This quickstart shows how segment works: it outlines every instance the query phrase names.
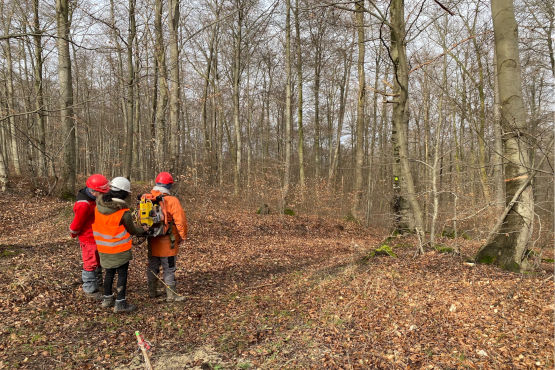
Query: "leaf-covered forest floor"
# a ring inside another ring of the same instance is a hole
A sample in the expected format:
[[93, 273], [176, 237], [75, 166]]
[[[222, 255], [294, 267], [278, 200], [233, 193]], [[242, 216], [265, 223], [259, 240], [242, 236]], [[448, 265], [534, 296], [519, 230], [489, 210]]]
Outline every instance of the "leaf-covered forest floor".
[[149, 353], [155, 369], [180, 368], [457, 368], [554, 368], [553, 250], [544, 252], [546, 258], [536, 274], [517, 274], [505, 272], [491, 266], [466, 264], [465, 257], [473, 255], [479, 246], [479, 241], [444, 239], [442, 243], [460, 248], [461, 256], [429, 249], [423, 256], [414, 257], [416, 239], [407, 236], [388, 241], [397, 257], [381, 256], [368, 257], [370, 251], [380, 246], [386, 235], [381, 231], [366, 228], [345, 220], [308, 216], [257, 215], [254, 210], [235, 209], [230, 202], [221, 199], [218, 204], [191, 198], [183, 203], [189, 218], [188, 248], [181, 251], [178, 260], [178, 291], [188, 298], [184, 303], [165, 304], [164, 299], [148, 299], [145, 281], [146, 255], [145, 244], [135, 247], [129, 273], [128, 300], [138, 305], [138, 310], [131, 314], [117, 314], [82, 296], [80, 282], [81, 265], [79, 244], [68, 236], [68, 225], [72, 217], [72, 202], [42, 197], [10, 195], [0, 195], [0, 351], [0, 368], [142, 368], [142, 357], [138, 351], [134, 331], [139, 330], [153, 347]]

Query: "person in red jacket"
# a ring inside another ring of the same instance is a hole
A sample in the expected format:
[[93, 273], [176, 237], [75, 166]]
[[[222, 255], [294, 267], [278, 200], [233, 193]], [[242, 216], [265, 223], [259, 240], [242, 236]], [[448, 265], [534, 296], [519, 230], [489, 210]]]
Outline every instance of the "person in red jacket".
[[83, 285], [82, 286], [84, 293], [91, 298], [102, 299], [102, 295], [99, 289], [102, 285], [102, 270], [100, 266], [99, 257], [96, 244], [93, 236], [92, 225], [94, 221], [94, 214], [96, 203], [96, 198], [103, 193], [109, 192], [109, 182], [102, 174], [92, 174], [86, 181], [86, 187], [78, 191], [75, 203], [73, 207], [74, 217], [69, 227], [71, 238], [78, 237], [81, 249], [83, 265], [82, 276]]
[[158, 296], [156, 289], [157, 276], [161, 266], [163, 269], [163, 279], [166, 286], [166, 302], [172, 302], [183, 301], [184, 298], [176, 293], [176, 282], [175, 277], [176, 263], [176, 259], [180, 246], [186, 238], [187, 234], [187, 222], [185, 213], [177, 197], [170, 195], [170, 190], [174, 181], [170, 173], [166, 172], [160, 172], [155, 180], [156, 184], [150, 192], [154, 197], [162, 195], [169, 228], [167, 234], [154, 237], [148, 236], [148, 257], [147, 278], [149, 294], [152, 298]]

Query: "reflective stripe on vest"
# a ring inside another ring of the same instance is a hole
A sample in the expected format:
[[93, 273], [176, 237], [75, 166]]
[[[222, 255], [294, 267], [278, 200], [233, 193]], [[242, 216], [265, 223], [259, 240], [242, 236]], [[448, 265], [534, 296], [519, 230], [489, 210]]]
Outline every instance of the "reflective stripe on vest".
[[121, 209], [109, 215], [105, 215], [99, 212], [97, 208], [95, 208], [95, 222], [92, 224], [93, 234], [97, 247], [99, 253], [114, 254], [129, 250], [132, 246], [132, 237], [126, 230], [124, 226], [119, 224], [123, 215], [128, 209]]

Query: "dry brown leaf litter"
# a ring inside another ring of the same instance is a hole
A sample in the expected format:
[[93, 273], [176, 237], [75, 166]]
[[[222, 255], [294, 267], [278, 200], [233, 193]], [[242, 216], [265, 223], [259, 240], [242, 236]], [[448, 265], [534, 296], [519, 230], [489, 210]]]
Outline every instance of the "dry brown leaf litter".
[[[489, 266], [468, 266], [461, 257], [431, 251], [414, 259], [414, 240], [406, 239], [392, 243], [398, 258], [375, 257], [361, 264], [361, 257], [369, 250], [378, 246], [384, 235], [345, 221], [313, 217], [259, 216], [250, 211], [213, 207], [195, 210], [193, 203], [186, 203], [190, 224], [189, 248], [179, 255], [178, 290], [189, 298], [186, 303], [169, 305], [147, 298], [144, 273], [146, 258], [144, 245], [136, 248], [130, 271], [128, 299], [139, 306], [139, 311], [130, 315], [117, 315], [84, 298], [80, 290], [80, 257], [77, 242], [67, 237], [67, 226], [71, 218], [71, 203], [45, 198], [30, 198], [14, 207], [8, 197], [0, 196], [0, 204], [6, 211], [0, 217], [0, 342], [0, 368], [103, 368], [140, 366], [140, 358], [133, 333], [138, 329], [153, 346], [151, 354], [154, 365], [167, 366], [172, 362], [183, 368], [323, 368], [535, 368], [553, 368], [553, 290], [552, 269], [532, 275], [520, 275], [504, 272]], [[471, 255], [479, 245], [475, 242], [457, 241], [463, 254]]]

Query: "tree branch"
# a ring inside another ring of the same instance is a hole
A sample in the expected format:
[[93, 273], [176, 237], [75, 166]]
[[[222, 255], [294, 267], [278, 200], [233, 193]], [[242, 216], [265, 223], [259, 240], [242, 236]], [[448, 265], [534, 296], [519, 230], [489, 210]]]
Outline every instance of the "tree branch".
[[455, 14], [445, 6], [437, 0], [434, 0], [435, 3], [438, 4], [438, 5], [452, 16], [456, 15]]

